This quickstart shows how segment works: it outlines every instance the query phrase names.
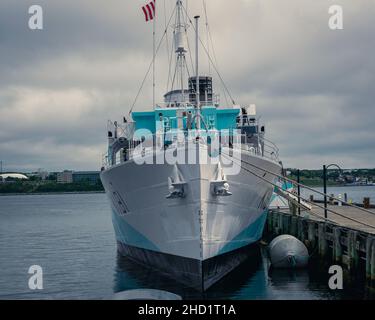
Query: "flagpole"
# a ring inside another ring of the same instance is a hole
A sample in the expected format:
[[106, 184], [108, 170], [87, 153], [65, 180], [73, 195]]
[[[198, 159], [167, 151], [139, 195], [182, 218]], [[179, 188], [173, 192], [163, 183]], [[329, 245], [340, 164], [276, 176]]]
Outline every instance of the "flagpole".
[[156, 47], [156, 29], [155, 31], [156, 25], [156, 16], [157, 12], [156, 7], [156, 1], [154, 1], [155, 10], [154, 10], [153, 29], [153, 108], [155, 108], [155, 59], [156, 51], [155, 53]]

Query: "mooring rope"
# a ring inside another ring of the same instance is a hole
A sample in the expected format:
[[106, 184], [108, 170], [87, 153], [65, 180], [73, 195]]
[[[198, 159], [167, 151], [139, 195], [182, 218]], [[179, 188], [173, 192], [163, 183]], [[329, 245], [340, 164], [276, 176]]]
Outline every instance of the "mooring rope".
[[[241, 164], [237, 163], [241, 168], [257, 177], [258, 178], [270, 184], [275, 187], [279, 188], [279, 186], [272, 182], [257, 174], [249, 169], [244, 167], [242, 164], [242, 162], [246, 164], [251, 164], [243, 160], [233, 157], [226, 156], [225, 154], [221, 154], [224, 155], [229, 160], [233, 161], [233, 158], [241, 161]], [[342, 217], [349, 220], [374, 229], [375, 229], [375, 226], [367, 224], [367, 223], [361, 221], [344, 215], [332, 210], [332, 209], [327, 208], [327, 211]], [[312, 214], [317, 216], [320, 218], [333, 223], [337, 226], [339, 224], [335, 221], [328, 218], [325, 218], [317, 214], [310, 211]], [[300, 197], [301, 199], [322, 209], [325, 209], [325, 207], [319, 205], [309, 200]], [[295, 194], [287, 190], [282, 190], [284, 191], [294, 196], [295, 196]], [[259, 169], [266, 172], [268, 170]]]
[[278, 177], [281, 179], [291, 182], [296, 185], [309, 190], [313, 192], [317, 193], [321, 195], [330, 197], [331, 199], [336, 200], [346, 205], [364, 212], [374, 215], [375, 213], [371, 211], [349, 203], [335, 197], [331, 197], [331, 196], [307, 186], [300, 183], [292, 179], [286, 177], [279, 174], [260, 167], [251, 163], [249, 163], [241, 159], [236, 158], [238, 159], [236, 160], [240, 160], [243, 162], [260, 170], [266, 172], [270, 174]]

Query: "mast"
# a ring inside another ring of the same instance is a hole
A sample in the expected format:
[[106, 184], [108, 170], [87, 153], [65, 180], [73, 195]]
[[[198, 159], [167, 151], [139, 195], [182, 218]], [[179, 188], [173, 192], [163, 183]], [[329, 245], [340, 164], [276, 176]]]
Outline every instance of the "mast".
[[[185, 96], [185, 89], [184, 82], [186, 63], [185, 55], [187, 51], [186, 49], [187, 45], [186, 34], [186, 30], [187, 26], [184, 19], [183, 7], [182, 0], [177, 0], [176, 5], [176, 21], [174, 27], [174, 42], [175, 52], [177, 56], [175, 74], [173, 79], [179, 79], [177, 81], [177, 87], [180, 81], [180, 86], [178, 87], [181, 92], [180, 97], [178, 102], [183, 105], [186, 101]], [[173, 90], [174, 84], [174, 80], [173, 81], [171, 90]]]
[[196, 117], [197, 121], [196, 126], [197, 130], [200, 130], [201, 115], [200, 114], [200, 89], [199, 70], [199, 24], [199, 20], [200, 16], [195, 16], [196, 26]]
[[186, 39], [185, 30], [186, 26], [183, 22], [183, 12], [182, 1], [178, 0], [176, 6], [177, 4], [177, 20], [175, 28], [175, 45], [177, 57], [177, 61], [180, 72], [181, 90], [182, 103], [185, 104], [184, 84], [184, 80], [183, 82], [184, 77], [185, 59], [185, 55], [187, 51], [185, 48], [186, 44]]
[[154, 15], [153, 24], [153, 108], [155, 108], [155, 90], [156, 86], [155, 81], [156, 76], [155, 75], [155, 68], [156, 50], [156, 11], [157, 13], [156, 6], [156, 1], [154, 1], [155, 10], [154, 11], [155, 17]]

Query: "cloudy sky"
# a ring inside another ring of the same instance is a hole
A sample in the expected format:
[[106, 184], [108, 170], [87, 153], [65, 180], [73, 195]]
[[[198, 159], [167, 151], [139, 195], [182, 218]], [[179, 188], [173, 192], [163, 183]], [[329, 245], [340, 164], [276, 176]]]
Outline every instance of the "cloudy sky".
[[[286, 167], [317, 168], [334, 161], [345, 168], [375, 167], [375, 21], [375, 0], [232, 0], [207, 0], [208, 16], [219, 69], [237, 103], [244, 105], [255, 103], [267, 129], [268, 137], [280, 147], [282, 159]], [[152, 24], [145, 23], [140, 8], [147, 0], [32, 0], [0, 0], [0, 157], [7, 171], [44, 169], [49, 170], [73, 169], [78, 170], [100, 169], [102, 155], [106, 148], [106, 123], [108, 119], [121, 119], [122, 115], [127, 114], [150, 62], [152, 51]], [[161, 101], [166, 90], [167, 74], [167, 49], [162, 46], [157, 63], [157, 100]], [[40, 4], [44, 11], [44, 31], [31, 31], [28, 27], [28, 9], [33, 4]], [[328, 8], [334, 4], [342, 5], [344, 12], [344, 30], [330, 30]], [[152, 100], [151, 84], [149, 79], [136, 106], [136, 110], [150, 109]], [[167, 17], [170, 13], [175, 0], [159, 0], [158, 38], [164, 26], [164, 2]], [[188, 5], [191, 15], [200, 14], [204, 17], [202, 0], [189, 0]], [[202, 55], [203, 71], [208, 71], [206, 60]], [[217, 90], [221, 90], [220, 82], [216, 82]], [[204, 19], [200, 22], [204, 32]], [[201, 39], [207, 38], [203, 31]]]

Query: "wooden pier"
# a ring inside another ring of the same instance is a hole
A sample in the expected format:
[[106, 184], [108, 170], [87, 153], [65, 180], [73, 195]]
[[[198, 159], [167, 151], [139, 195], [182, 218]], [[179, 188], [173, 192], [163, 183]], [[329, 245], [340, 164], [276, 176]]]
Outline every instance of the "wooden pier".
[[[358, 276], [366, 280], [370, 287], [375, 288], [375, 209], [368, 212], [361, 211], [351, 207], [343, 206], [329, 205], [328, 208], [334, 210], [338, 215], [328, 212], [328, 220], [324, 220], [324, 210], [314, 206], [312, 212], [306, 211], [301, 213], [301, 215], [293, 214], [287, 209], [270, 210], [266, 227], [266, 234], [272, 237], [283, 234], [289, 234], [296, 237], [306, 244], [310, 252], [319, 257], [321, 261], [328, 263], [340, 265], [351, 274]], [[355, 222], [344, 217], [352, 218], [364, 223]]]

